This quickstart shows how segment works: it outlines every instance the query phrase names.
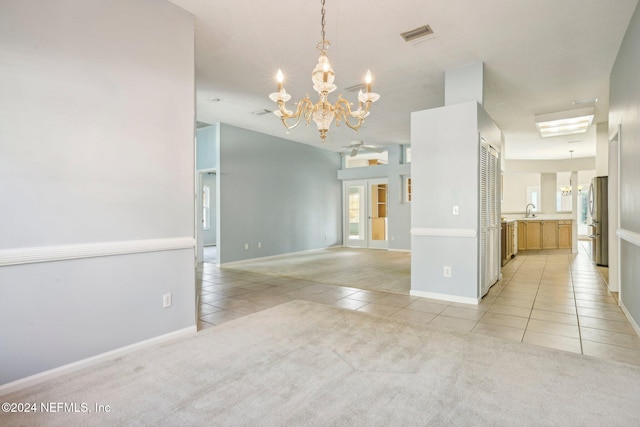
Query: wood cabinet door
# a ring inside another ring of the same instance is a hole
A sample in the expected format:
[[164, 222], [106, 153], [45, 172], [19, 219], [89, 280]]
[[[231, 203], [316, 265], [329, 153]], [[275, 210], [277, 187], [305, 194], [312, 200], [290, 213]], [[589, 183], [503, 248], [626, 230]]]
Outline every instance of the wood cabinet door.
[[542, 249], [558, 249], [558, 221], [549, 221], [547, 220], [542, 222]]
[[531, 250], [542, 249], [542, 221], [526, 221], [526, 248], [524, 249]]
[[504, 266], [508, 257], [507, 250], [507, 224], [503, 222], [501, 224], [501, 257], [502, 265]]
[[526, 231], [527, 227], [526, 226], [526, 222], [524, 221], [519, 221], [518, 224], [518, 250], [527, 250]]
[[558, 247], [561, 249], [572, 249], [572, 225], [571, 221], [559, 221], [558, 230]]

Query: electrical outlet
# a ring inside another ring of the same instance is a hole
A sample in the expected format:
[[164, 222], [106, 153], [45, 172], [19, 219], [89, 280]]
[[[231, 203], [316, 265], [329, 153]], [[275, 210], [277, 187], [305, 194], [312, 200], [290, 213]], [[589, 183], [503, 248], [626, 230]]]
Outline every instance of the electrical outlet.
[[172, 294], [170, 293], [165, 293], [167, 294], [163, 294], [163, 308], [167, 308], [171, 306], [172, 304]]
[[452, 275], [452, 271], [450, 266], [444, 266], [443, 269], [443, 273], [444, 277], [451, 277]]
[[245, 243], [244, 249], [247, 250], [249, 249], [249, 243]]
[[459, 215], [459, 206], [455, 205], [453, 207], [453, 215]]
[[261, 242], [258, 242], [258, 247], [260, 250], [261, 246]]

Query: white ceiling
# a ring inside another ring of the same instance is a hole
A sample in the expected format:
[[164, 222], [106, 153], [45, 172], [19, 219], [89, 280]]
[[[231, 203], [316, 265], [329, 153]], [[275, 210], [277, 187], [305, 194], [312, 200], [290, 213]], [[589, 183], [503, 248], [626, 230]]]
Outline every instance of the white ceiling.
[[[543, 139], [538, 136], [534, 122], [534, 115], [572, 109], [572, 101], [597, 97], [595, 122], [607, 122], [609, 74], [630, 19], [639, 0], [397, 0], [326, 0], [326, 37], [332, 44], [327, 54], [335, 71], [338, 90], [329, 98], [332, 103], [341, 92], [349, 101], [356, 102], [356, 93], [345, 92], [344, 88], [360, 83], [368, 68], [374, 75], [373, 90], [381, 95], [358, 135], [345, 126], [332, 127], [325, 143], [321, 142], [315, 125], [301, 125], [287, 133], [279, 119], [274, 114], [254, 115], [254, 111], [277, 107], [267, 96], [276, 89], [275, 74], [280, 67], [285, 75], [285, 87], [292, 96], [290, 104], [308, 94], [315, 100], [310, 77], [319, 53], [315, 48], [320, 39], [320, 1], [282, 0], [240, 0], [228, 1], [170, 0], [196, 16], [196, 58], [197, 120], [209, 123], [221, 122], [341, 152], [353, 140], [363, 140], [368, 145], [410, 144], [410, 112], [444, 105], [444, 71], [482, 60], [485, 71], [485, 108], [505, 134], [505, 157], [509, 159], [567, 159], [572, 148], [574, 158], [595, 156], [595, 129], [584, 135]], [[399, 34], [426, 24], [431, 26], [435, 34], [426, 40], [407, 44]]]

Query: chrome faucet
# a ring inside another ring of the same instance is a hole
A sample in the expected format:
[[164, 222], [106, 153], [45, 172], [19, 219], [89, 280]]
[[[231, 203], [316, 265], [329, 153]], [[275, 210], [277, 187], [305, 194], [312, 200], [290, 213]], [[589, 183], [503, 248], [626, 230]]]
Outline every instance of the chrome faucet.
[[534, 209], [536, 208], [534, 204], [530, 203], [526, 205], [525, 210], [525, 218], [534, 217], [535, 217], [535, 214], [532, 213], [530, 208]]

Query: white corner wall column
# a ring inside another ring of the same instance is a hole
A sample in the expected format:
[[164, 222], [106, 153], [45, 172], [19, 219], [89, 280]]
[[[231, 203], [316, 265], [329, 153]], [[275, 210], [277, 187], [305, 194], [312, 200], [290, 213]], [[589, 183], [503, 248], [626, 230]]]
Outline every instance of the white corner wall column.
[[640, 193], [638, 189], [640, 185], [640, 149], [640, 118], [638, 114], [640, 100], [637, 95], [640, 91], [640, 27], [640, 7], [636, 7], [617, 54], [610, 76], [609, 130], [618, 130], [618, 198], [617, 206], [619, 220], [617, 234], [619, 238], [619, 279], [620, 305], [638, 333], [640, 320], [640, 288], [638, 280], [640, 276], [640, 217], [638, 209], [640, 205]]
[[[411, 122], [412, 167], [411, 242], [412, 253], [411, 266], [411, 294], [446, 300], [476, 304], [480, 301], [483, 276], [487, 266], [481, 266], [480, 217], [480, 149], [483, 142], [499, 149], [502, 138], [500, 132], [476, 100], [412, 113]], [[499, 264], [499, 255], [494, 259]], [[499, 265], [493, 270], [499, 272]], [[499, 179], [494, 183], [499, 186]]]

